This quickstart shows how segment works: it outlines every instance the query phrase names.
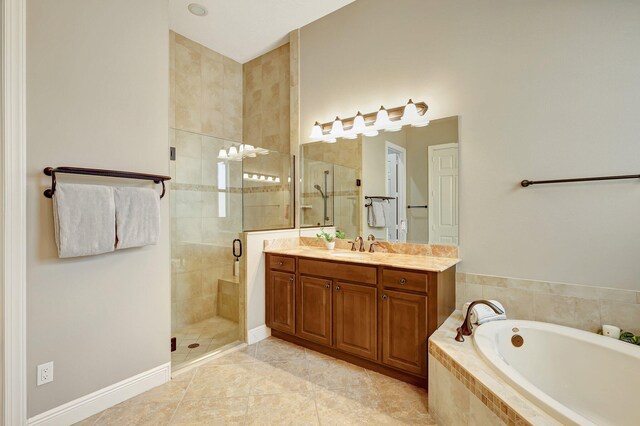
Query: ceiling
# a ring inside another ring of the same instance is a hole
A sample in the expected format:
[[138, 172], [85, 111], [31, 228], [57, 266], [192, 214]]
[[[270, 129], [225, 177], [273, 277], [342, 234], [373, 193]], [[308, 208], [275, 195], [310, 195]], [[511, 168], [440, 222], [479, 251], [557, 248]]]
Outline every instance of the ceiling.
[[[316, 20], [350, 3], [354, 0], [194, 0], [170, 0], [169, 18], [170, 28], [174, 31], [238, 62], [244, 63], [287, 42], [289, 32]], [[188, 5], [195, 2], [208, 8], [208, 14], [202, 18], [188, 12]]]

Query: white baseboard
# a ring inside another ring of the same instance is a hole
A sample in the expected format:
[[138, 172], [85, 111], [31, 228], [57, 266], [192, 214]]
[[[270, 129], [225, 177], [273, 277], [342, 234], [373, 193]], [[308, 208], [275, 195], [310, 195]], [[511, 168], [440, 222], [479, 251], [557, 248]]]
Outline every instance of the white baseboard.
[[171, 364], [167, 363], [82, 397], [35, 416], [28, 420], [28, 425], [49, 426], [68, 426], [91, 416], [139, 394], [169, 381], [171, 377]]
[[248, 331], [248, 344], [253, 344], [265, 339], [271, 335], [270, 328], [265, 325], [261, 325], [252, 329]]

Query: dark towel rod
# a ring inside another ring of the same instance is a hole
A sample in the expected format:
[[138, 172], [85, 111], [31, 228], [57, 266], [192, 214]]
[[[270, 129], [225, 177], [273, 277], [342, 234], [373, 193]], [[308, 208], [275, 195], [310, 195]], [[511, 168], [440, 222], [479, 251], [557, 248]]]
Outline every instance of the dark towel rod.
[[415, 208], [422, 208], [427, 209], [428, 207], [428, 205], [408, 205], [407, 207], [408, 209]]
[[397, 197], [381, 196], [365, 196], [365, 199], [374, 199], [391, 200], [395, 200], [396, 198]]
[[150, 180], [157, 184], [162, 184], [162, 192], [159, 198], [162, 198], [165, 194], [165, 186], [164, 181], [171, 180], [170, 176], [140, 173], [135, 172], [111, 170], [87, 168], [71, 167], [46, 167], [44, 170], [44, 174], [52, 177], [52, 183], [51, 188], [44, 191], [44, 196], [51, 199], [56, 190], [56, 173], [110, 177], [131, 179]]
[[527, 187], [533, 185], [541, 184], [560, 183], [576, 182], [595, 181], [610, 180], [633, 179], [640, 179], [640, 175], [620, 175], [618, 176], [606, 176], [598, 177], [576, 178], [563, 179], [545, 180], [533, 181], [529, 180], [525, 180], [521, 181], [521, 187]]

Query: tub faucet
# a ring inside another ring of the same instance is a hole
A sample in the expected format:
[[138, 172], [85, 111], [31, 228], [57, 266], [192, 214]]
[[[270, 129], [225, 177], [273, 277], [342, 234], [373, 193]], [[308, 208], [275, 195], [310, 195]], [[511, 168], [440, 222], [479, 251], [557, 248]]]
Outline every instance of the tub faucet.
[[503, 314], [504, 311], [491, 302], [486, 300], [476, 300], [471, 303], [468, 308], [466, 316], [461, 326], [457, 328], [457, 334], [455, 340], [459, 342], [464, 342], [464, 336], [470, 336], [472, 333], [472, 326], [470, 322], [470, 317], [473, 307], [477, 304], [483, 304], [488, 306], [497, 314]]

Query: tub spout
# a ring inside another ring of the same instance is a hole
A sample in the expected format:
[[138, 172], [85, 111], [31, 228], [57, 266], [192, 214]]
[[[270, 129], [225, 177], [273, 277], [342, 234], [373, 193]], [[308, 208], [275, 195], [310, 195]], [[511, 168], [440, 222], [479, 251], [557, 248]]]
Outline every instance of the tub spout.
[[491, 302], [486, 300], [476, 300], [471, 303], [468, 308], [466, 316], [461, 326], [457, 328], [457, 334], [455, 340], [459, 342], [464, 342], [464, 336], [470, 336], [472, 333], [472, 326], [470, 322], [470, 317], [472, 309], [475, 305], [479, 304], [483, 304], [489, 306], [495, 313], [503, 315], [504, 311]]

